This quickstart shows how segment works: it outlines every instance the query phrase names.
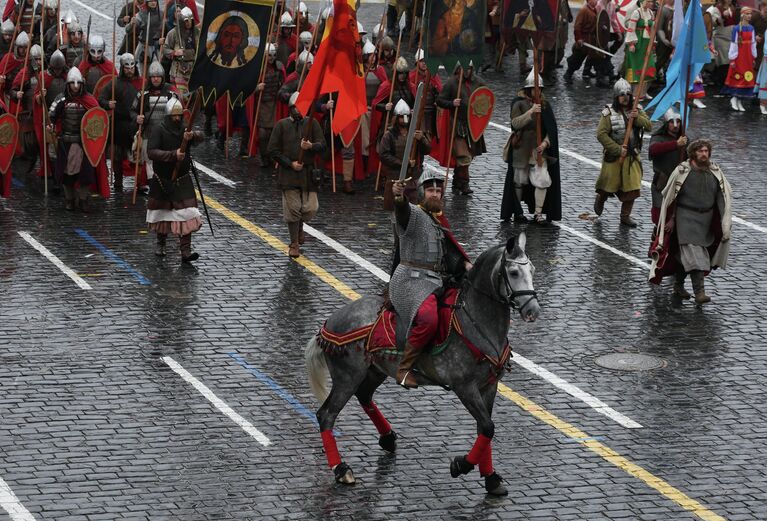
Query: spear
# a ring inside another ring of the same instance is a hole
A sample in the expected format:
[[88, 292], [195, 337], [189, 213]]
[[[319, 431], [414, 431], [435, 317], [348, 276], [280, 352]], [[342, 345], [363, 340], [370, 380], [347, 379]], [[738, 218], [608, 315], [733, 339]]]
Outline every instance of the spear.
[[[456, 125], [458, 117], [458, 112], [460, 109], [460, 105], [455, 108], [451, 132], [448, 152], [447, 165], [446, 169], [444, 186], [447, 186], [449, 172], [450, 170], [450, 165], [452, 158], [452, 153], [456, 130]], [[457, 95], [459, 99], [462, 97], [462, 86], [464, 74], [463, 66], [461, 65], [458, 84]]]
[[[311, 54], [311, 49], [313, 49], [315, 44], [318, 33], [318, 29], [322, 10], [321, 9], [317, 16], [317, 20], [315, 24], [313, 29], [312, 40], [310, 46], [309, 51]], [[299, 77], [299, 81], [297, 85], [299, 89], [302, 84], [306, 71], [307, 71], [308, 59], [304, 63]], [[296, 62], [300, 54], [297, 48]]]
[[377, 53], [376, 60], [376, 64], [380, 63], [380, 59], [381, 55], [382, 47], [381, 43], [383, 38], [383, 34], [384, 34], [388, 8], [388, 2], [384, 2], [384, 7], [379, 26], [378, 34], [376, 40], [376, 49]]
[[[41, 161], [42, 161], [44, 180], [44, 195], [48, 196], [48, 168], [47, 135], [47, 122], [46, 124], [47, 108], [45, 98], [46, 92], [44, 78], [44, 66], [41, 61], [39, 86], [40, 88], [40, 103], [42, 107], [41, 111], [42, 115], [42, 136], [43, 144]], [[42, 50], [43, 46], [45, 29], [45, 14], [43, 10], [43, 16], [41, 19], [40, 44]]]
[[[18, 34], [18, 31], [20, 24], [15, 24], [14, 31], [13, 33], [9, 50], [9, 54], [14, 49], [15, 45], [16, 38]], [[4, 63], [2, 74], [2, 82], [0, 82], [0, 88], [4, 88], [4, 83], [5, 85], [7, 71], [10, 60], [6, 59]]]
[[228, 147], [230, 136], [230, 114], [232, 110], [231, 106], [230, 97], [230, 93], [227, 89], [226, 94], [226, 104], [225, 108], [226, 112], [225, 125], [225, 136], [224, 149], [225, 159], [229, 159]]
[[[538, 45], [533, 45], [533, 58], [534, 62], [533, 66], [534, 80], [534, 103], [541, 105], [541, 96], [539, 80], [539, 64], [538, 55], [539, 57]], [[541, 114], [539, 111], [536, 115], [536, 134], [537, 146], [540, 147], [542, 140], [542, 119]], [[542, 153], [537, 153], [536, 163], [539, 167], [543, 165], [543, 157]]]
[[[260, 107], [263, 95], [263, 90], [260, 90], [258, 96], [253, 123], [253, 130], [251, 133], [248, 145], [248, 152], [254, 145], [255, 140], [258, 135], [258, 118], [260, 110]], [[261, 68], [258, 82], [259, 84], [264, 82], [266, 71], [266, 63], [267, 55], [266, 48], [262, 57]], [[273, 27], [274, 17], [274, 6], [272, 6], [267, 34], [270, 35]], [[268, 42], [268, 38], [264, 41]]]
[[133, 49], [130, 50], [131, 54], [135, 53], [138, 45], [137, 41], [137, 0], [133, 0], [133, 8], [131, 24], [132, 24], [132, 40], [131, 42]]
[[[639, 100], [639, 95], [643, 92], [649, 60], [653, 49], [656, 35], [659, 25], [658, 23], [653, 23], [653, 25], [645, 53], [642, 70], [640, 76], [640, 80], [634, 95], [634, 99], [632, 108], [632, 112], [637, 110], [640, 99]], [[627, 147], [633, 130], [634, 121], [635, 117], [631, 116], [628, 119], [626, 126], [626, 131], [623, 143], [623, 147]], [[619, 157], [619, 165], [623, 164], [625, 157]]]
[[[390, 84], [390, 91], [387, 104], [391, 104], [393, 98], [396, 75], [396, 66], [399, 56], [402, 37], [403, 27], [404, 24], [400, 22], [399, 25], [400, 30], [399, 31], [397, 44], [395, 54], [394, 62], [392, 66], [392, 70]], [[379, 161], [375, 185], [375, 191], [378, 191], [380, 182], [380, 178], [382, 167], [382, 163]], [[384, 131], [385, 132], [389, 125], [391, 111], [387, 111], [385, 120]]]
[[[115, 168], [114, 157], [114, 140], [115, 110], [113, 107], [110, 122], [110, 160], [112, 179], [109, 184], [113, 181]], [[112, 50], [112, 61], [113, 67], [116, 59], [116, 15], [115, 17], [116, 7], [113, 3], [113, 27]], [[112, 80], [111, 97], [111, 101], [115, 103], [115, 90], [117, 77], [115, 75]]]
[[[414, 115], [416, 119], [416, 129], [422, 130], [425, 108], [426, 104], [425, 100], [419, 105], [417, 113]], [[418, 48], [416, 52], [416, 56], [423, 51], [423, 36], [426, 29], [425, 25], [425, 13], [421, 18], [421, 25]], [[431, 87], [431, 73], [427, 66], [424, 82], [424, 98], [426, 98], [426, 93]], [[409, 158], [412, 160], [416, 158], [417, 151], [417, 147], [413, 145]], [[416, 83], [417, 85], [420, 74], [418, 70], [418, 60], [416, 60]]]
[[[28, 67], [29, 59], [31, 52], [31, 45], [27, 50], [24, 60], [23, 64], [22, 73], [21, 79], [19, 87], [19, 93], [23, 94], [24, 88], [24, 84], [28, 78]], [[15, 116], [18, 120], [19, 111], [23, 102], [22, 98], [17, 98], [16, 103]], [[34, 22], [34, 16], [31, 16], [29, 26], [29, 30], [27, 34], [31, 36], [32, 34]], [[42, 66], [42, 59], [41, 64]]]
[[60, 48], [63, 44], [62, 40], [61, 33], [61, 23], [62, 25], [60, 14], [61, 9], [60, 8], [60, 0], [57, 0], [57, 9], [56, 7], [57, 14], [57, 18], [56, 39], [59, 45]]
[[[136, 149], [134, 157], [135, 161], [134, 178], [134, 188], [132, 196], [132, 204], [136, 205], [136, 200], [138, 188], [140, 162], [141, 156], [143, 123], [138, 126], [136, 141]], [[143, 67], [142, 78], [144, 78], [144, 82], [140, 96], [140, 116], [144, 116], [144, 99], [146, 90], [150, 86], [146, 82], [147, 71], [148, 49], [151, 17], [147, 17], [147, 24], [145, 40], [145, 50], [143, 60]]]
[[89, 40], [91, 29], [92, 18], [90, 14], [89, 16], [88, 23], [87, 22], [86, 36], [84, 49], [84, 53], [88, 54], [89, 50]]
[[[165, 34], [167, 19], [168, 5], [166, 4], [163, 14], [161, 30], [160, 39], [159, 38], [160, 44], [158, 56], [158, 59], [162, 59], [163, 50], [165, 42]], [[176, 6], [174, 13], [178, 13], [178, 7]], [[180, 35], [180, 31], [178, 28], [177, 31]], [[175, 26], [178, 27], [178, 22]]]

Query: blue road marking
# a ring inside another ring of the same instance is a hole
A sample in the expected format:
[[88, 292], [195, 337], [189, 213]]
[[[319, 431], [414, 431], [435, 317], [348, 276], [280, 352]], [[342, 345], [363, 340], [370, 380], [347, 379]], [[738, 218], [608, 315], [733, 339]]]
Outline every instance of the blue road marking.
[[[268, 386], [277, 394], [286, 401], [300, 414], [308, 418], [319, 428], [319, 424], [316, 415], [276, 382], [256, 368], [249, 364], [242, 356], [235, 352], [231, 352], [227, 354], [260, 381]], [[334, 429], [334, 436], [340, 436], [341, 432]]]
[[80, 229], [73, 230], [80, 236], [96, 248], [106, 257], [127, 272], [137, 280], [139, 284], [146, 285], [151, 285], [151, 282], [124, 260], [121, 258], [110, 249], [95, 239], [87, 231]]

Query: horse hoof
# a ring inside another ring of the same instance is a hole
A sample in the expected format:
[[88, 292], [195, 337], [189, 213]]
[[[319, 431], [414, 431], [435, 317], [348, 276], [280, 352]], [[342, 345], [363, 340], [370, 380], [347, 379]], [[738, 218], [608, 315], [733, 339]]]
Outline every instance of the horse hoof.
[[450, 465], [450, 472], [452, 477], [455, 478], [462, 474], [467, 474], [474, 469], [474, 465], [467, 462], [465, 456], [460, 456], [453, 459]]
[[508, 491], [502, 483], [502, 478], [495, 472], [490, 475], [485, 477], [485, 489], [489, 495], [498, 496], [504, 496], [508, 495]]
[[395, 452], [396, 448], [396, 444], [397, 436], [396, 432], [392, 430], [392, 431], [385, 435], [379, 436], [379, 446], [386, 451], [391, 453]]
[[355, 484], [355, 479], [352, 471], [350, 467], [346, 464], [342, 462], [333, 469], [335, 477], [336, 482], [342, 484], [351, 485]]

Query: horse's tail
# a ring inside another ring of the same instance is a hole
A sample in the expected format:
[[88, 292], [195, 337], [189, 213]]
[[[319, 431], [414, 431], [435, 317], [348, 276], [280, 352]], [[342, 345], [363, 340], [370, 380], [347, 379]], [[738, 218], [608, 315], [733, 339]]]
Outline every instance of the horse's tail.
[[311, 337], [306, 346], [305, 353], [305, 360], [310, 388], [320, 403], [324, 402], [329, 393], [327, 386], [328, 369], [323, 350], [319, 346], [316, 335]]

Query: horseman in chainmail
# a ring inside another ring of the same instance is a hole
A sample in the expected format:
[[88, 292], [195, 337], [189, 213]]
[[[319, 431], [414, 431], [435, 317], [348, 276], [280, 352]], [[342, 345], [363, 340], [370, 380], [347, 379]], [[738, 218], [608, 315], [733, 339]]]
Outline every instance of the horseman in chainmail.
[[443, 177], [434, 171], [426, 171], [421, 176], [418, 187], [421, 203], [417, 205], [410, 204], [403, 195], [406, 186], [404, 180], [394, 183], [396, 229], [399, 239], [400, 262], [394, 271], [389, 284], [389, 297], [401, 320], [409, 324], [404, 352], [398, 368], [396, 377], [399, 384], [407, 388], [417, 387], [416, 380], [410, 373], [421, 351], [433, 342], [438, 326], [438, 303], [436, 293], [443, 287], [445, 280], [460, 279], [471, 266], [470, 261], [450, 230], [448, 221], [442, 212], [443, 204]]

